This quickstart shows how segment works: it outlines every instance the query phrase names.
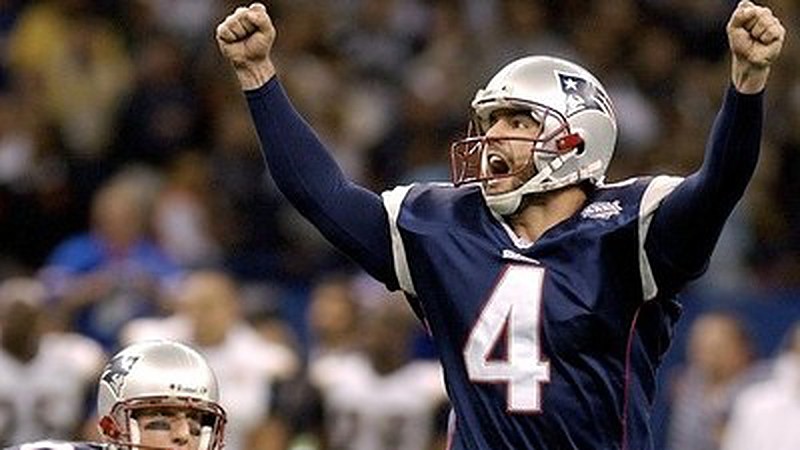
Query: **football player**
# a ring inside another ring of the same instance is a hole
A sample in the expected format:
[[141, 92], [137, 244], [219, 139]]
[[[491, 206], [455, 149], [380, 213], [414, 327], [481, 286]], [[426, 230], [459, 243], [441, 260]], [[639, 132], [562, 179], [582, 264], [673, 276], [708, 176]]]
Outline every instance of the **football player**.
[[46, 441], [19, 445], [14, 450], [222, 450], [226, 417], [224, 409], [219, 405], [217, 383], [214, 373], [199, 353], [186, 345], [170, 341], [148, 341], [131, 345], [116, 354], [105, 367], [100, 377], [98, 392], [98, 424], [104, 443], [81, 443]]
[[451, 449], [505, 449], [652, 448], [649, 412], [655, 389], [655, 373], [667, 348], [680, 310], [674, 298], [681, 288], [704, 272], [721, 229], [752, 176], [758, 157], [762, 124], [763, 94], [772, 64], [781, 51], [785, 30], [769, 9], [743, 0], [731, 15], [727, 30], [732, 59], [731, 84], [712, 130], [702, 166], [687, 178], [662, 176], [636, 178], [610, 185], [603, 182], [616, 142], [617, 124], [610, 98], [597, 78], [580, 66], [564, 60], [538, 56], [519, 59], [502, 68], [474, 98], [472, 134], [452, 147], [453, 185], [419, 184], [397, 188], [380, 197], [348, 181], [317, 137], [292, 106], [282, 88], [270, 53], [277, 33], [263, 4], [238, 8], [218, 26], [216, 36], [221, 52], [228, 58], [244, 91], [273, 178], [285, 195], [332, 242], [390, 288], [403, 290], [410, 304], [427, 325], [438, 348], [453, 409]]
[[265, 421], [270, 405], [272, 388], [278, 381], [290, 378], [296, 373], [298, 364], [295, 354], [286, 347], [263, 339], [241, 316], [239, 287], [235, 280], [222, 271], [200, 270], [188, 274], [177, 291], [176, 303], [178, 307], [176, 313], [166, 318], [142, 318], [129, 322], [121, 334], [121, 341], [126, 344], [149, 339], [168, 339], [187, 343], [203, 354], [215, 373], [223, 394], [221, 398], [226, 405], [228, 421], [226, 428], [226, 450], [247, 450], [246, 442], [250, 433]]
[[414, 328], [413, 316], [403, 305], [395, 302], [378, 306], [366, 313], [360, 332], [364, 349], [348, 353], [331, 353], [314, 358], [309, 367], [311, 382], [321, 391], [325, 413], [327, 443], [331, 449], [354, 450], [409, 450], [433, 448], [435, 415], [446, 400], [441, 378], [441, 366], [434, 361], [411, 359], [410, 350], [412, 333]]
[[46, 290], [42, 283], [30, 277], [12, 277], [0, 283], [0, 447], [43, 438], [66, 439], [73, 435], [84, 419], [87, 395], [92, 389], [97, 374], [103, 366], [105, 358], [103, 350], [95, 341], [75, 333], [52, 331], [53, 314], [48, 304]]

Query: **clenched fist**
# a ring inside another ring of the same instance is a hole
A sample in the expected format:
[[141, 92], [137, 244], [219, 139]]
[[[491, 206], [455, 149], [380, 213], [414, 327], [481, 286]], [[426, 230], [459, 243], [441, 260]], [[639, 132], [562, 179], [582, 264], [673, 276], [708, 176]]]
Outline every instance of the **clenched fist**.
[[776, 60], [781, 51], [785, 36], [785, 29], [769, 8], [760, 6], [748, 1], [741, 1], [733, 13], [727, 25], [727, 31], [729, 43], [733, 58], [732, 67], [732, 79], [737, 90], [743, 93], [755, 93], [761, 91], [766, 84], [771, 64]]
[[221, 52], [230, 62], [233, 66], [242, 88], [246, 90], [256, 89], [268, 81], [275, 73], [275, 69], [271, 59], [271, 51], [276, 35], [276, 31], [264, 5], [260, 3], [254, 3], [247, 7], [239, 7], [222, 22], [216, 29], [216, 39]]

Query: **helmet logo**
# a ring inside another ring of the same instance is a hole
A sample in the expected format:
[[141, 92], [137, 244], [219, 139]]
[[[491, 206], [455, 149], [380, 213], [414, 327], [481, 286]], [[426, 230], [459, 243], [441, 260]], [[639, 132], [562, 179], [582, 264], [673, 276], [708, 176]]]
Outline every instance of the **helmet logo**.
[[111, 360], [105, 369], [101, 376], [101, 380], [107, 383], [107, 384], [118, 398], [125, 383], [125, 378], [131, 371], [133, 367], [140, 358], [139, 356], [131, 355], [119, 355]]
[[556, 71], [560, 86], [566, 97], [566, 101], [565, 115], [569, 116], [577, 112], [590, 109], [599, 110], [613, 117], [613, 113], [610, 100], [602, 90], [591, 81], [577, 75]]

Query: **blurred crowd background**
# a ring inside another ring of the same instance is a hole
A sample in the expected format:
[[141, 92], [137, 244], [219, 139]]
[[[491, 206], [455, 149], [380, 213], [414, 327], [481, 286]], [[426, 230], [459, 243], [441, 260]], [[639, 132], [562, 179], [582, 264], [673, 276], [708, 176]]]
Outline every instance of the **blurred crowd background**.
[[[228, 0], [0, 0], [0, 446], [38, 438], [93, 438], [92, 393], [98, 370], [109, 353], [131, 340], [156, 337], [181, 338], [205, 352], [221, 379], [223, 402], [230, 412], [229, 450], [311, 449], [414, 450], [444, 448], [447, 404], [433, 349], [405, 306], [332, 249], [284, 199], [267, 176], [242, 93], [213, 41], [215, 25], [239, 4]], [[730, 79], [725, 25], [734, 0], [273, 0], [267, 5], [278, 30], [276, 56], [279, 75], [298, 109], [313, 124], [349, 177], [377, 192], [413, 180], [447, 180], [449, 143], [465, 134], [472, 95], [503, 64], [524, 54], [543, 53], [566, 57], [588, 66], [606, 84], [618, 111], [620, 137], [609, 180], [659, 172], [686, 176], [700, 164], [709, 129]], [[787, 44], [768, 86], [763, 147], [757, 174], [720, 240], [708, 275], [682, 296], [686, 312], [664, 366], [655, 415], [657, 449], [754, 449], [776, 435], [789, 448], [800, 448], [800, 332], [790, 330], [800, 317], [800, 44], [800, 2], [773, 0], [767, 2], [788, 29]]]

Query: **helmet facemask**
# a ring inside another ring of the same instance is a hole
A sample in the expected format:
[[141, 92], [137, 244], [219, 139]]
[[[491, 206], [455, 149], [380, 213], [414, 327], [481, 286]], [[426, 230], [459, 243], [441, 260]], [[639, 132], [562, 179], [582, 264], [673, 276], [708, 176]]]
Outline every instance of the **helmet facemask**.
[[224, 410], [216, 403], [189, 397], [182, 398], [168, 397], [155, 397], [134, 399], [117, 403], [112, 410], [110, 415], [103, 419], [105, 424], [101, 423], [101, 430], [117, 448], [128, 449], [160, 450], [173, 448], [172, 446], [162, 447], [142, 445], [142, 439], [143, 427], [148, 426], [141, 421], [144, 414], [151, 415], [163, 412], [168, 417], [179, 412], [186, 415], [186, 420], [191, 423], [189, 432], [198, 439], [197, 450], [213, 450], [222, 448], [224, 429], [226, 422], [226, 416]]
[[[505, 99], [477, 105], [467, 131], [467, 137], [452, 144], [450, 153], [452, 182], [457, 186], [469, 183], [480, 183], [488, 201], [508, 195], [516, 195], [519, 190], [524, 188], [526, 193], [539, 192], [547, 189], [537, 189], [533, 184], [546, 186], [547, 177], [554, 169], [553, 164], [562, 165], [564, 159], [580, 152], [583, 144], [582, 138], [571, 130], [569, 123], [563, 115], [554, 109], [532, 102], [521, 99]], [[531, 116], [540, 126], [540, 131], [536, 137], [510, 135], [495, 137], [487, 136], [487, 132], [492, 125], [490, 118], [493, 113], [504, 109], [515, 111], [523, 111]], [[504, 145], [513, 145], [526, 141], [530, 146], [530, 154], [525, 164], [521, 166], [509, 163], [499, 166], [507, 170], [490, 170], [492, 149]], [[521, 184], [506, 192], [493, 194], [488, 191], [489, 183], [508, 178], [517, 178]]]

